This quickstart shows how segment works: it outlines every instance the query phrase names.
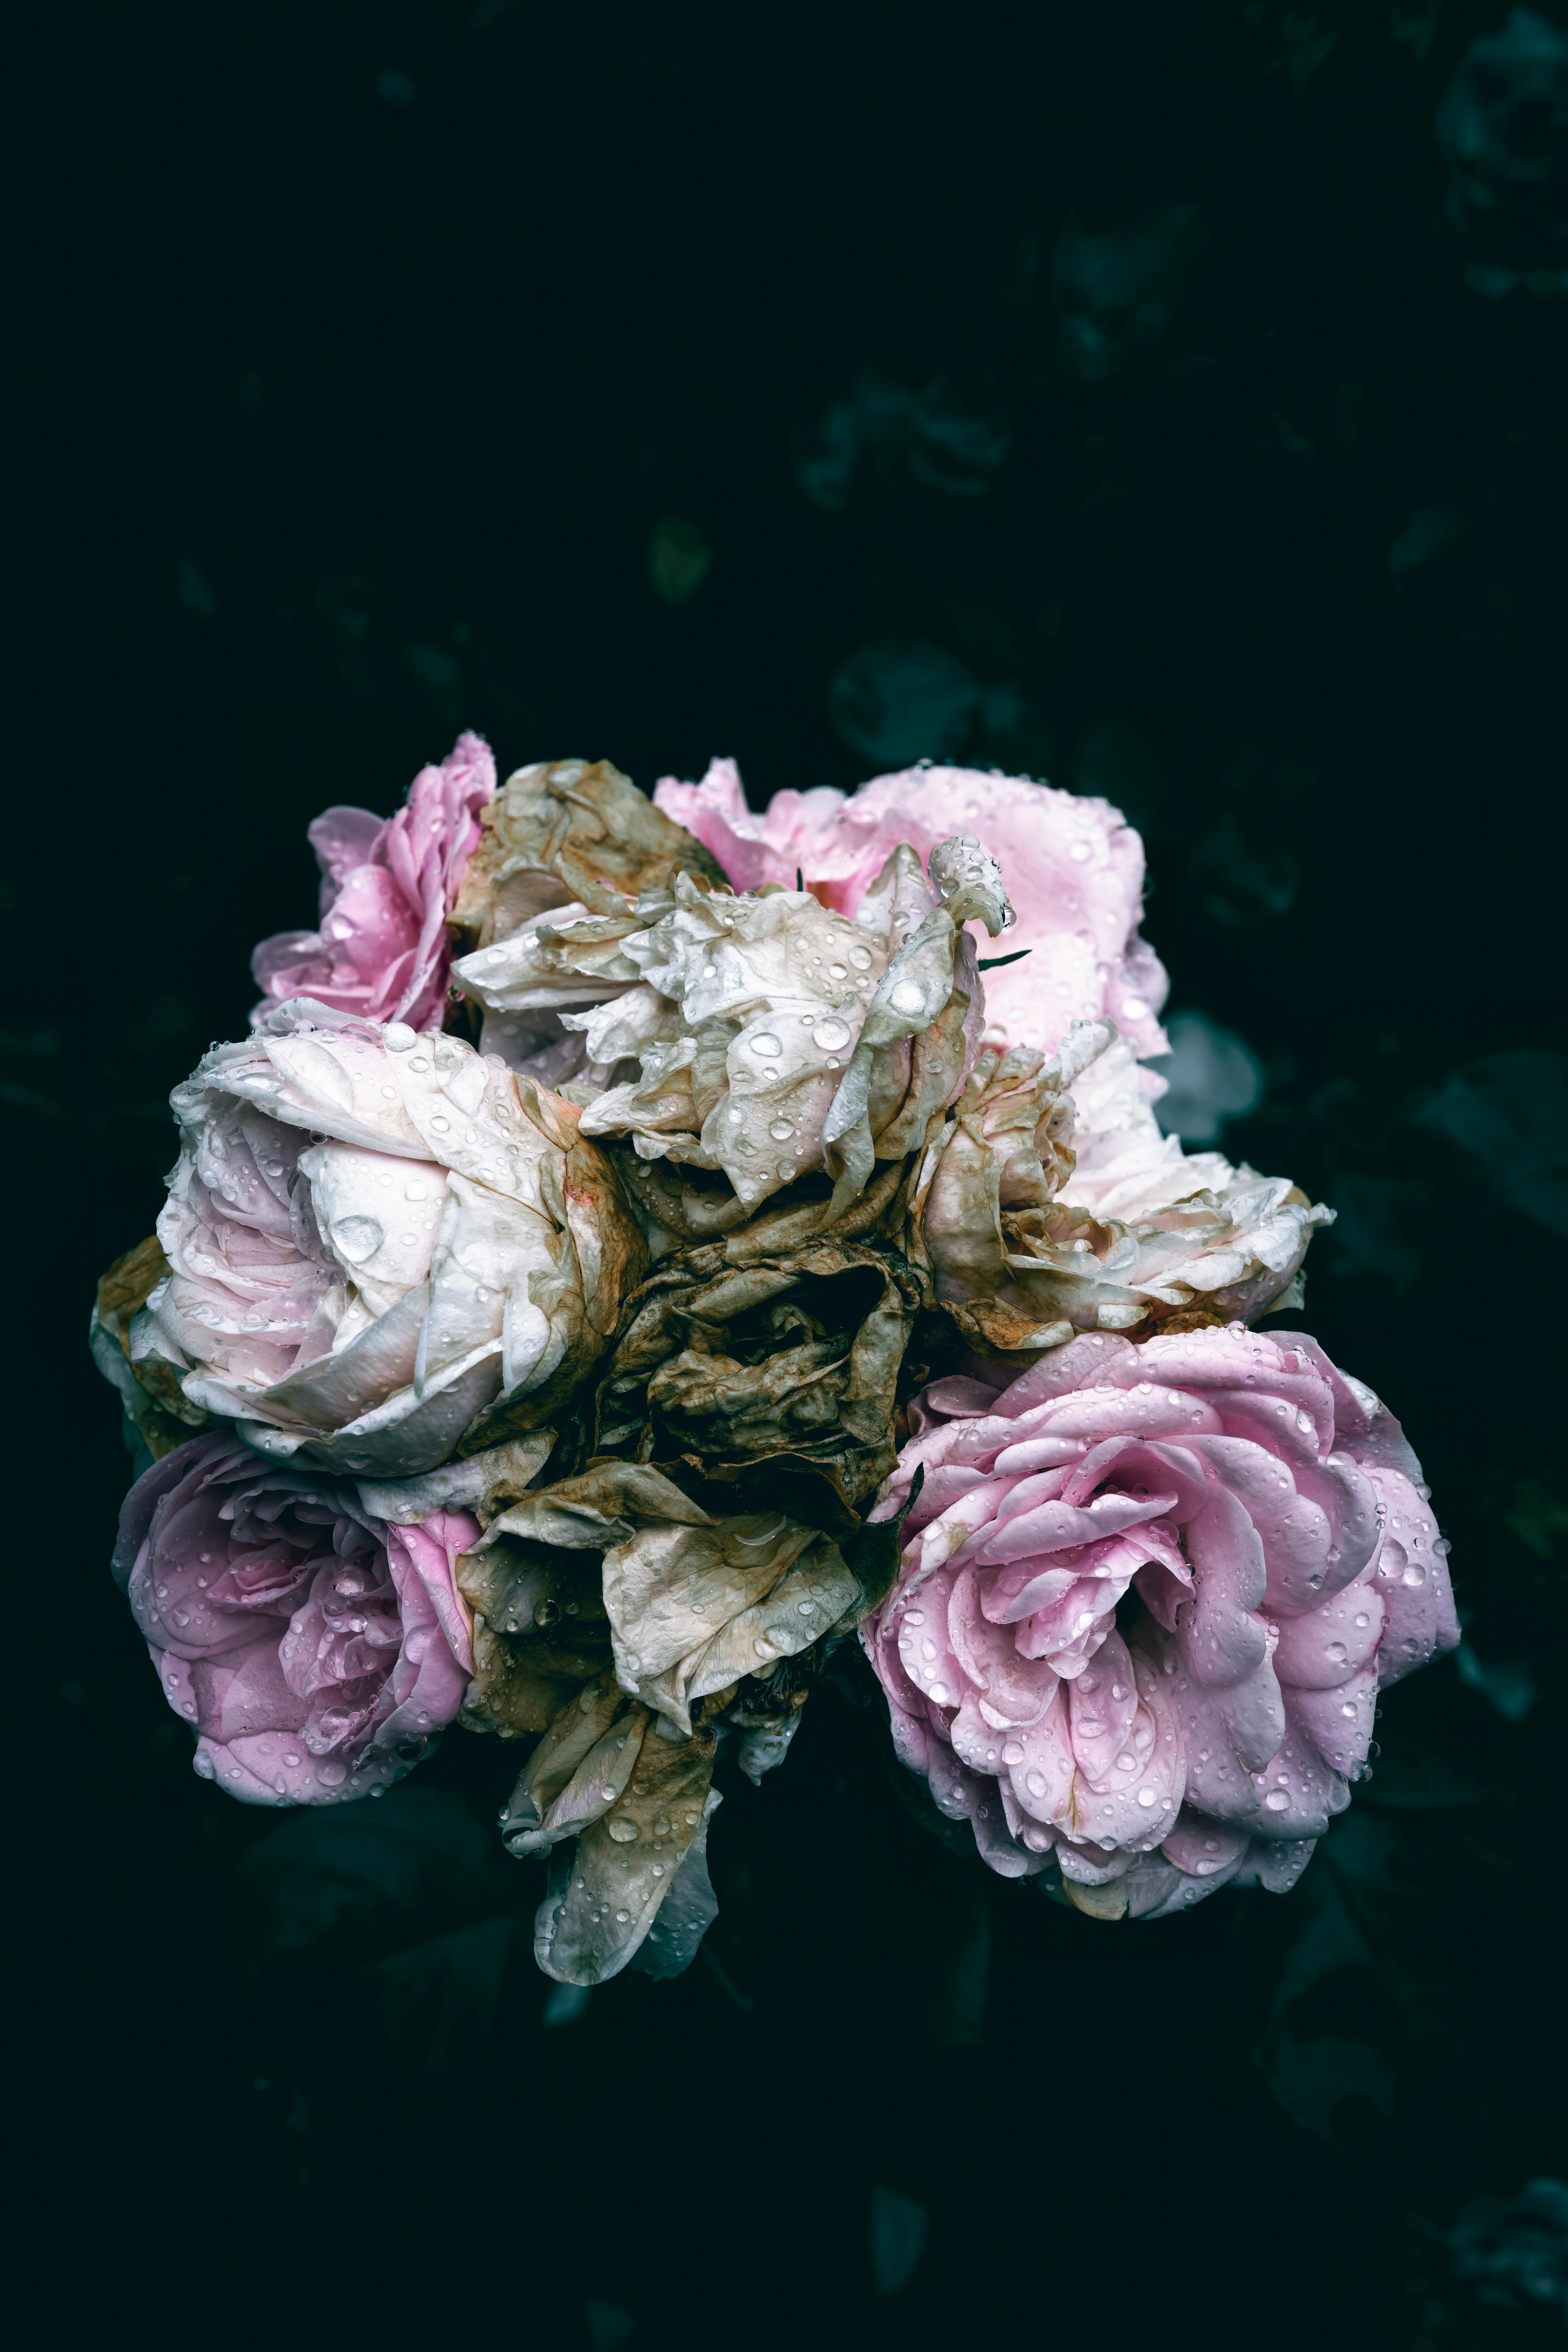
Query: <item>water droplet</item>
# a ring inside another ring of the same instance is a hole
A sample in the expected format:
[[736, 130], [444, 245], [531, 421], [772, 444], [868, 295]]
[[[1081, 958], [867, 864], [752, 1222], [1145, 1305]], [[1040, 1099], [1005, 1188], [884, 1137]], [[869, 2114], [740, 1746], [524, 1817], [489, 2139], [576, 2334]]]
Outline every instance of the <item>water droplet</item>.
[[412, 1058], [408, 1066], [413, 1072], [423, 1074], [428, 1073], [431, 1067], [430, 1060], [422, 1055]]
[[851, 1032], [843, 1022], [831, 1015], [817, 1020], [815, 1033], [816, 1044], [827, 1053], [837, 1053], [848, 1044]]
[[444, 1116], [437, 1115], [430, 1119], [430, 1125], [436, 1131], [444, 1133], [448, 1130], [450, 1123]]
[[383, 1045], [391, 1052], [400, 1054], [410, 1050], [416, 1042], [416, 1034], [411, 1027], [400, 1022], [392, 1022], [383, 1029]]
[[1336, 1642], [1328, 1644], [1327, 1654], [1330, 1660], [1337, 1664], [1345, 1662], [1348, 1655], [1346, 1644]]
[[1026, 1751], [1022, 1743], [1016, 1740], [1010, 1740], [1005, 1744], [1002, 1752], [1003, 1761], [1012, 1767], [1023, 1761]]
[[930, 1690], [930, 1696], [939, 1706], [947, 1704], [949, 1697], [948, 1690], [944, 1683], [939, 1682], [932, 1684]]
[[1264, 1800], [1265, 1808], [1274, 1812], [1279, 1812], [1288, 1809], [1290, 1801], [1288, 1792], [1282, 1789], [1277, 1788], [1269, 1791]]
[[1411, 1561], [1405, 1570], [1402, 1581], [1407, 1589], [1416, 1590], [1426, 1582], [1427, 1572], [1425, 1564], [1417, 1561]]
[[1038, 1796], [1044, 1793], [1047, 1785], [1043, 1773], [1037, 1769], [1031, 1771], [1026, 1775], [1026, 1785], [1031, 1794]]
[[1153, 1806], [1158, 1799], [1158, 1790], [1145, 1786], [1138, 1791], [1137, 1801], [1140, 1806], [1146, 1809]]
[[661, 1839], [669, 1835], [671, 1826], [668, 1815], [661, 1813], [656, 1817], [653, 1826], [655, 1837]]
[[904, 980], [896, 984], [889, 993], [889, 1003], [896, 1012], [908, 1015], [921, 1013], [924, 1006], [924, 992], [919, 983], [911, 980]]
[[1342, 1716], [1348, 1719], [1354, 1720], [1357, 1711], [1355, 1705], [1352, 1702], [1347, 1702], [1342, 1705], [1341, 1710]]
[[753, 1035], [750, 1042], [752, 1051], [760, 1056], [770, 1058], [778, 1056], [783, 1050], [780, 1039], [771, 1032], [763, 1032]]
[[618, 1908], [615, 1914], [617, 1923], [624, 1924], [629, 1921], [630, 1914], [627, 1908]]
[[872, 958], [868, 950], [862, 947], [858, 946], [848, 950], [848, 961], [858, 969], [863, 971], [868, 969], [872, 961]]
[[638, 1833], [637, 1823], [626, 1816], [617, 1814], [607, 1822], [609, 1836], [617, 1843], [624, 1843], [635, 1841]]

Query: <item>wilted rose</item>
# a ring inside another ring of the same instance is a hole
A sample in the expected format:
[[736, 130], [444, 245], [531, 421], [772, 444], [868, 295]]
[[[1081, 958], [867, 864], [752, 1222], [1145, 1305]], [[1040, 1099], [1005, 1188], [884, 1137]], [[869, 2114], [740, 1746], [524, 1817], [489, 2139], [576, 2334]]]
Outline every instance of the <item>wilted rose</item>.
[[418, 1525], [391, 1523], [368, 1510], [353, 1482], [268, 1461], [228, 1432], [211, 1433], [175, 1447], [135, 1482], [122, 1507], [113, 1570], [146, 1639], [170, 1706], [196, 1732], [195, 1771], [247, 1803], [321, 1805], [381, 1792], [416, 1764], [459, 1710], [472, 1666], [468, 1612], [453, 1579], [456, 1558], [479, 1537], [479, 1522], [464, 1510], [433, 1511]]
[[757, 1504], [765, 1497], [808, 1516], [858, 1508], [893, 1467], [899, 1376], [921, 1294], [898, 1252], [835, 1237], [767, 1254], [749, 1246], [735, 1264], [721, 1242], [664, 1259], [651, 1281], [629, 1302], [627, 1321], [605, 1370], [599, 1400], [598, 1446], [603, 1451], [687, 1469]]
[[330, 807], [307, 828], [321, 870], [320, 929], [275, 935], [258, 945], [252, 959], [253, 977], [265, 993], [252, 1018], [258, 1024], [274, 1004], [301, 995], [376, 1022], [401, 1020], [420, 1030], [439, 1025], [446, 996], [452, 941], [447, 925], [468, 859], [480, 838], [479, 813], [496, 790], [494, 759], [487, 743], [476, 734], [465, 731], [446, 761], [419, 772], [403, 808], [388, 821], [353, 805]]
[[182, 1150], [158, 1232], [169, 1269], [129, 1326], [130, 1368], [159, 1402], [172, 1386], [187, 1405], [239, 1423], [242, 1435], [268, 1454], [390, 1476], [428, 1469], [458, 1446], [468, 1452], [539, 1423], [586, 1378], [616, 1328], [621, 1297], [641, 1276], [642, 1244], [606, 1160], [578, 1131], [576, 1109], [453, 1037], [422, 1038], [404, 1024], [377, 1027], [303, 1000], [274, 1012], [249, 1041], [215, 1048], [173, 1096]]
[[1458, 1641], [1442, 1540], [1413, 1454], [1387, 1409], [1300, 1334], [1250, 1335], [1235, 1327], [1131, 1343], [1106, 1334], [1073, 1339], [999, 1392], [971, 1378], [934, 1383], [916, 1407], [918, 1428], [878, 1509], [892, 1514], [923, 1470], [895, 1589], [861, 1635], [889, 1698], [895, 1744], [950, 1819], [969, 1819], [984, 1858], [1005, 1875], [1058, 1873], [1068, 1900], [1098, 1916], [1163, 1916], [1240, 1876], [1279, 1890], [1292, 1883], [1364, 1766], [1377, 1692]]
[[1005, 943], [1009, 955], [1027, 955], [986, 976], [987, 1018], [1006, 1041], [1052, 1050], [1075, 1019], [1110, 1016], [1142, 1056], [1165, 1051], [1157, 1018], [1169, 984], [1156, 955], [1139, 935], [1144, 871], [1142, 839], [1110, 804], [1020, 779], [947, 766], [925, 766], [875, 778], [848, 797], [828, 787], [776, 793], [763, 814], [749, 809], [734, 761], [716, 759], [699, 785], [665, 778], [655, 790], [657, 804], [708, 846], [738, 891], [795, 886], [797, 870], [823, 904], [853, 918], [892, 849], [907, 841], [921, 858], [958, 829], [972, 835], [999, 865], [1018, 919]]
[[1177, 1138], [1161, 1135], [1127, 1045], [1103, 1022], [1075, 1024], [1050, 1058], [1029, 1047], [985, 1050], [949, 1121], [927, 1147], [914, 1196], [910, 1252], [929, 1271], [938, 1301], [973, 1346], [1014, 1355], [1061, 1344], [1076, 1331], [1107, 1328], [1146, 1333], [1174, 1319], [1221, 1323], [1301, 1302], [1296, 1281], [1313, 1229], [1331, 1217], [1285, 1178], [1264, 1178], [1212, 1152], [1185, 1155]]
[[556, 1850], [535, 1944], [541, 1967], [565, 1982], [597, 1983], [633, 1961], [654, 1974], [670, 1974], [689, 1961], [716, 1908], [703, 1862], [703, 1833], [718, 1798], [710, 1780], [720, 1738], [737, 1738], [740, 1765], [755, 1778], [783, 1757], [809, 1684], [808, 1652], [853, 1623], [868, 1593], [835, 1540], [775, 1511], [714, 1518], [651, 1466], [598, 1460], [579, 1476], [528, 1492], [497, 1516], [458, 1568], [460, 1585], [474, 1612], [475, 1676], [464, 1720], [507, 1736], [542, 1731], [501, 1819], [505, 1842], [519, 1855]]
[[[964, 922], [975, 916], [997, 931], [1011, 917], [994, 865], [975, 845], [951, 842], [932, 852], [931, 889], [907, 846], [891, 856], [855, 924], [824, 908], [808, 893], [772, 891], [756, 898], [706, 891], [679, 875], [673, 912], [624, 947], [640, 963], [658, 1025], [640, 1052], [641, 1078], [609, 1087], [584, 1113], [584, 1133], [629, 1136], [635, 1148], [627, 1175], [659, 1247], [733, 1229], [784, 1190], [809, 1181], [790, 1203], [803, 1212], [800, 1232], [826, 1232], [864, 1195], [879, 1161], [896, 1161], [921, 1145], [976, 1050], [983, 999]], [[648, 1171], [664, 1158], [722, 1178], [717, 1185], [658, 1182]]]
[[[482, 1044], [552, 1085], [579, 1074], [587, 1056], [584, 1042], [556, 1016], [595, 1003], [638, 977], [616, 966], [615, 944], [667, 904], [675, 873], [685, 870], [722, 887], [723, 875], [710, 854], [608, 761], [563, 761], [533, 763], [510, 775], [482, 814], [482, 838], [469, 859], [451, 920], [463, 954], [458, 981], [485, 1010]], [[503, 959], [490, 951], [512, 940], [518, 942]], [[509, 984], [488, 984], [500, 971]]]

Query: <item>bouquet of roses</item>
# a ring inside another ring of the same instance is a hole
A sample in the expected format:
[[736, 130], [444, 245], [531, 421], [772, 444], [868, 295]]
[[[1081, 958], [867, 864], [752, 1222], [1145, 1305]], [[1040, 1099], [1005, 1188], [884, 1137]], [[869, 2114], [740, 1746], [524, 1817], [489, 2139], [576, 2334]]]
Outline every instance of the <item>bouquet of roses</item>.
[[1458, 1641], [1443, 1543], [1413, 1453], [1387, 1409], [1301, 1332], [1250, 1327], [1300, 1305], [1304, 1251], [1329, 1213], [1291, 1185], [1160, 1133], [1163, 969], [1141, 936], [1142, 845], [1114, 808], [1021, 779], [928, 766], [840, 792], [781, 793], [756, 815], [730, 761], [646, 797], [608, 762], [536, 762], [499, 784], [489, 747], [468, 733], [390, 820], [335, 806], [309, 829], [322, 871], [320, 925], [261, 943], [250, 1035], [213, 1048], [172, 1097], [180, 1150], [157, 1230], [102, 1277], [90, 1333], [138, 1462], [113, 1562], [172, 1706], [194, 1732], [195, 1770], [247, 1803], [321, 1806], [383, 1793], [453, 1724], [518, 1744], [519, 1775], [500, 1825], [511, 1853], [549, 1857], [536, 1956], [563, 1983], [685, 1968], [716, 1910], [704, 1850], [723, 1774], [779, 1767], [832, 1652], [858, 1640], [885, 1693], [894, 1751], [990, 1864], [1100, 1918], [1162, 1916], [1228, 1883], [1288, 1889], [1364, 1768], [1378, 1690]]

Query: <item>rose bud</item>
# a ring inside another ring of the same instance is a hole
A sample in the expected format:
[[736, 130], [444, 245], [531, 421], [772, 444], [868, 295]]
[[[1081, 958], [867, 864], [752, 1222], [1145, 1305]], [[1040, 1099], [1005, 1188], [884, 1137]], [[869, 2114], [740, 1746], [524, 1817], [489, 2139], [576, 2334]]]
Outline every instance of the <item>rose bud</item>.
[[353, 1481], [266, 1459], [226, 1431], [183, 1443], [139, 1477], [123, 1504], [112, 1570], [146, 1638], [170, 1706], [196, 1732], [195, 1770], [245, 1802], [323, 1804], [382, 1792], [420, 1761], [459, 1710], [472, 1667], [468, 1611], [454, 1583], [455, 1559], [479, 1535], [479, 1522], [465, 1510], [434, 1510], [418, 1524], [392, 1523], [369, 1510]]
[[480, 838], [479, 814], [495, 791], [495, 761], [483, 739], [466, 731], [444, 762], [423, 769], [413, 782], [405, 807], [387, 821], [356, 806], [330, 807], [307, 828], [321, 870], [320, 929], [275, 935], [258, 945], [252, 959], [253, 978], [265, 993], [251, 1019], [258, 1025], [275, 1004], [301, 995], [376, 1022], [403, 1021], [418, 1029], [439, 1025], [447, 997], [452, 940], [447, 927], [468, 859]]
[[1415, 1458], [1386, 1408], [1300, 1334], [1250, 1335], [1237, 1327], [1131, 1342], [1107, 1334], [1075, 1339], [1000, 1391], [970, 1377], [935, 1382], [916, 1403], [912, 1437], [877, 1509], [891, 1517], [923, 1478], [905, 1524], [902, 1565], [890, 1594], [861, 1630], [889, 1704], [895, 1746], [950, 1820], [970, 1820], [982, 1854], [1003, 1875], [1047, 1874], [1076, 1906], [1100, 1916], [1163, 1916], [1230, 1881], [1289, 1886], [1364, 1769], [1378, 1691], [1458, 1642], [1445, 1553]]
[[270, 1455], [385, 1476], [405, 1475], [538, 1425], [587, 1378], [616, 1328], [622, 1296], [641, 1277], [643, 1245], [605, 1159], [579, 1135], [575, 1108], [452, 1036], [421, 1037], [404, 1024], [379, 1028], [304, 1000], [273, 1012], [251, 1040], [215, 1048], [173, 1096], [182, 1150], [157, 1231], [169, 1269], [129, 1323], [130, 1370], [158, 1402], [172, 1383], [188, 1406], [238, 1423], [241, 1435]]

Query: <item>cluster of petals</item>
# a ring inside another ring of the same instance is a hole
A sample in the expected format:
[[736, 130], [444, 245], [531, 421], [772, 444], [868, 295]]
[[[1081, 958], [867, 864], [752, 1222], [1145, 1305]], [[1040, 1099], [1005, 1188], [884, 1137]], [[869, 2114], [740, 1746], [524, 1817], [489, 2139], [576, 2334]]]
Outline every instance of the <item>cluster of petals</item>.
[[1110, 1916], [1160, 1916], [1243, 1874], [1279, 1890], [1292, 1882], [1364, 1766], [1377, 1691], [1458, 1641], [1445, 1552], [1414, 1454], [1382, 1402], [1301, 1334], [1253, 1334], [1236, 1325], [1132, 1342], [1108, 1333], [1073, 1339], [1001, 1391], [968, 1376], [935, 1382], [916, 1403], [916, 1429], [873, 1516], [891, 1516], [913, 1493], [899, 1579], [861, 1636], [889, 1698], [896, 1745], [948, 1817], [971, 1821], [981, 1853], [1003, 1874], [1050, 1874], [1079, 1906]]
[[369, 1510], [353, 1482], [269, 1462], [228, 1432], [212, 1432], [176, 1447], [140, 1476], [123, 1503], [113, 1569], [149, 1647], [169, 1705], [196, 1733], [195, 1769], [244, 1802], [323, 1805], [381, 1792], [416, 1765], [460, 1708], [473, 1665], [468, 1612], [456, 1584], [456, 1559], [479, 1537], [479, 1523], [465, 1511], [434, 1511], [416, 1524], [394, 1524]]
[[917, 1192], [919, 1242], [939, 1300], [975, 1343], [1011, 1353], [1057, 1346], [1078, 1331], [1140, 1328], [1195, 1309], [1213, 1320], [1252, 1319], [1268, 1308], [1301, 1303], [1294, 1284], [1313, 1230], [1332, 1216], [1283, 1177], [1264, 1177], [1214, 1152], [1185, 1154], [1178, 1138], [1161, 1134], [1129, 1047], [1105, 1021], [1074, 1024], [1051, 1057], [1032, 1047], [987, 1048], [973, 1067], [950, 1127], [929, 1145]]
[[797, 871], [822, 903], [853, 918], [894, 847], [908, 841], [921, 858], [955, 830], [972, 834], [999, 864], [1017, 918], [1006, 941], [1008, 953], [1022, 958], [986, 978], [987, 1018], [1005, 1039], [1051, 1051], [1073, 1020], [1109, 1015], [1141, 1056], [1166, 1050], [1157, 1017], [1169, 986], [1163, 966], [1140, 933], [1145, 857], [1140, 835], [1110, 803], [1019, 778], [963, 768], [929, 765], [877, 777], [848, 796], [830, 787], [776, 793], [762, 814], [749, 809], [735, 761], [718, 758], [696, 785], [667, 777], [656, 787], [655, 803], [712, 852], [738, 891], [795, 884]]
[[466, 731], [445, 760], [419, 771], [402, 809], [386, 821], [355, 805], [331, 806], [311, 823], [307, 833], [321, 870], [320, 928], [270, 936], [257, 946], [252, 960], [253, 977], [264, 995], [252, 1018], [258, 1022], [273, 1005], [300, 995], [376, 1022], [402, 1021], [419, 1030], [439, 1025], [447, 993], [452, 941], [447, 926], [469, 856], [480, 838], [479, 813], [496, 792], [496, 765], [487, 742]]
[[542, 1970], [567, 1982], [599, 1983], [630, 1965], [660, 1976], [685, 1967], [717, 1908], [705, 1864], [706, 1827], [721, 1798], [710, 1783], [721, 1740], [734, 1742], [736, 1762], [754, 1781], [784, 1758], [805, 1693], [789, 1663], [816, 1643], [848, 1629], [865, 1601], [862, 1587], [832, 1538], [774, 1510], [714, 1518], [651, 1465], [596, 1460], [583, 1474], [529, 1490], [492, 1517], [458, 1571], [474, 1614], [475, 1675], [465, 1721], [509, 1734], [541, 1732], [500, 1820], [511, 1853], [551, 1857], [551, 1883], [536, 1920], [536, 1957]]
[[[929, 1122], [955, 1093], [978, 1045], [981, 1003], [969, 919], [1001, 931], [1013, 918], [995, 863], [974, 840], [952, 839], [931, 850], [930, 882], [908, 844], [893, 848], [852, 919], [826, 908], [809, 891], [776, 887], [738, 895], [678, 872], [671, 889], [628, 919], [595, 916], [580, 905], [544, 914], [458, 963], [461, 984], [490, 1013], [555, 1007], [564, 1028], [586, 1035], [586, 1077], [571, 1085], [588, 1136], [628, 1136], [642, 1161], [668, 1158], [728, 1178], [736, 1211], [753, 1209], [800, 1177], [826, 1170], [852, 1192], [863, 1188], [876, 1158], [898, 1157], [923, 1142]], [[618, 1065], [636, 1062], [640, 1075], [612, 1084]], [[601, 1001], [569, 1012], [580, 991]]]
[[445, 1459], [489, 1406], [510, 1402], [520, 1429], [586, 1375], [613, 1331], [623, 1290], [640, 1270], [641, 1243], [603, 1156], [577, 1133], [575, 1109], [454, 1037], [422, 1038], [406, 1024], [375, 1025], [303, 999], [274, 1012], [249, 1040], [214, 1048], [172, 1097], [182, 1149], [157, 1233], [169, 1269], [129, 1329], [131, 1370], [172, 1364], [187, 1403], [237, 1423], [242, 1436], [278, 1459], [302, 1450], [317, 1464], [392, 1476], [426, 1470]]

